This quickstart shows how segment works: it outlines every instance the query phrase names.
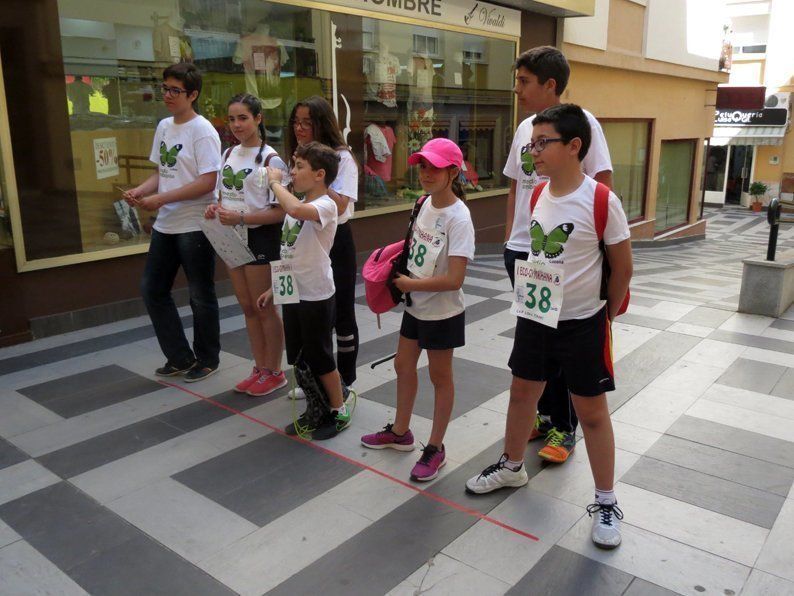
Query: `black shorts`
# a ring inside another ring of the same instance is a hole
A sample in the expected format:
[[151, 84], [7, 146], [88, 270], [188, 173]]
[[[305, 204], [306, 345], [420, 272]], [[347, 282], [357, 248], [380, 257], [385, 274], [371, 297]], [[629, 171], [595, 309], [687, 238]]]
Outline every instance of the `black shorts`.
[[404, 311], [400, 331], [400, 335], [408, 339], [416, 340], [421, 349], [432, 350], [445, 350], [465, 346], [465, 341], [465, 311], [450, 318], [439, 320], [421, 320]]
[[336, 363], [333, 351], [332, 334], [335, 318], [335, 299], [333, 296], [325, 300], [317, 301], [301, 301], [296, 304], [289, 304], [283, 305], [282, 310], [287, 358], [288, 364], [295, 364], [302, 349], [303, 359], [309, 366], [313, 373], [319, 376], [336, 370]]
[[515, 377], [533, 381], [545, 381], [557, 374], [561, 367], [571, 393], [580, 396], [593, 397], [615, 389], [612, 358], [611, 331], [605, 308], [589, 318], [561, 321], [556, 329], [519, 317], [516, 325], [514, 345], [508, 364]]
[[249, 265], [265, 265], [280, 259], [280, 244], [281, 224], [273, 224], [263, 225], [253, 228], [247, 229], [248, 237], [248, 246], [257, 259]]

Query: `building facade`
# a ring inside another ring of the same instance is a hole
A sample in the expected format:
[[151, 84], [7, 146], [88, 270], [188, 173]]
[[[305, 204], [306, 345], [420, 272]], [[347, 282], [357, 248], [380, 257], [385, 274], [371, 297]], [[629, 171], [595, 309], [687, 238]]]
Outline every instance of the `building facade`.
[[[262, 98], [268, 142], [282, 153], [291, 108], [302, 98], [318, 93], [330, 100], [362, 171], [353, 229], [358, 250], [364, 253], [403, 233], [407, 211], [420, 191], [416, 173], [407, 166], [407, 156], [429, 138], [445, 135], [463, 148], [468, 196], [479, 244], [502, 243], [505, 199], [509, 181], [501, 173], [520, 114], [514, 98], [512, 64], [518, 52], [542, 44], [558, 45], [572, 60], [572, 82], [563, 99], [581, 103], [602, 120], [615, 164], [615, 182], [638, 240], [702, 234], [697, 193], [704, 140], [711, 135], [713, 108], [704, 107], [724, 76], [718, 72], [719, 44], [706, 42], [704, 51], [670, 51], [670, 34], [687, 49], [686, 32], [695, 18], [687, 0], [571, 0], [482, 2], [478, 0], [166, 0], [6, 0], [0, 20], [0, 207], [1, 345], [143, 313], [138, 288], [154, 214], [125, 209], [118, 191], [139, 183], [155, 169], [148, 159], [155, 126], [167, 114], [158, 98], [161, 70], [171, 62], [192, 61], [206, 73], [199, 111], [215, 125], [225, 146], [233, 140], [225, 125], [226, 102], [244, 90]], [[225, 269], [217, 268], [223, 292]]]

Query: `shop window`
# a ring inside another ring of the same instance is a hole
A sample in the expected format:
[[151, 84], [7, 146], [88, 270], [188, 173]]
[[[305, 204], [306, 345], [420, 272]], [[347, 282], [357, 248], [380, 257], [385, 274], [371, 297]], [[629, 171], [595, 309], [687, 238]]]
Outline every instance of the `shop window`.
[[703, 163], [704, 181], [704, 190], [711, 192], [723, 192], [725, 188], [725, 178], [728, 153], [728, 146], [718, 146], [710, 145], [703, 152], [704, 158]]
[[12, 247], [13, 243], [12, 241], [10, 215], [7, 196], [7, 190], [4, 166], [0, 160], [0, 250]]
[[647, 182], [650, 131], [651, 122], [647, 121], [601, 121], [602, 127], [608, 144], [613, 167], [613, 187], [615, 192], [621, 199], [623, 207], [629, 221], [635, 221], [643, 218], [644, 213]]
[[687, 223], [690, 204], [696, 140], [676, 140], [674, 141], [662, 141], [659, 165], [659, 175], [656, 208], [656, 221], [655, 228], [657, 232], [666, 230]]

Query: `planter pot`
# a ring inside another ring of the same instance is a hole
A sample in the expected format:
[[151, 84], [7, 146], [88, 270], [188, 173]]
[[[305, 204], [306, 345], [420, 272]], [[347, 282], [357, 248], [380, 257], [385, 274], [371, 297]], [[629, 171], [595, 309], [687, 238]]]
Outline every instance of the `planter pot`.
[[760, 212], [762, 209], [763, 204], [759, 201], [753, 201], [755, 202], [751, 203], [751, 208], [753, 212]]

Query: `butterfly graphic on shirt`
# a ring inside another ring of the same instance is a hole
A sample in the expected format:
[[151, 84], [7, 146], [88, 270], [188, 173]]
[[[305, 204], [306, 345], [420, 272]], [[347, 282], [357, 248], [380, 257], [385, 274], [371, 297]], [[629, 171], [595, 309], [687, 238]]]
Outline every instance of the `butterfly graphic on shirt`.
[[529, 143], [521, 148], [520, 161], [521, 159], [521, 168], [525, 175], [531, 175], [535, 172], [535, 168], [534, 159], [529, 148]]
[[531, 251], [534, 256], [539, 256], [542, 251], [547, 259], [551, 259], [555, 258], [562, 254], [564, 250], [564, 246], [574, 229], [574, 223], [564, 223], [557, 226], [546, 234], [541, 224], [534, 219], [530, 225]]
[[295, 243], [305, 221], [299, 220], [292, 225], [285, 221], [282, 228], [281, 244], [291, 248]]
[[176, 144], [169, 149], [165, 143], [161, 141], [160, 146], [160, 162], [162, 166], [175, 167], [177, 160], [177, 156], [183, 147], [181, 144]]
[[253, 170], [250, 168], [245, 168], [241, 169], [236, 172], [228, 165], [225, 165], [222, 171], [222, 183], [224, 187], [230, 190], [233, 189], [240, 191], [243, 187], [244, 180]]

